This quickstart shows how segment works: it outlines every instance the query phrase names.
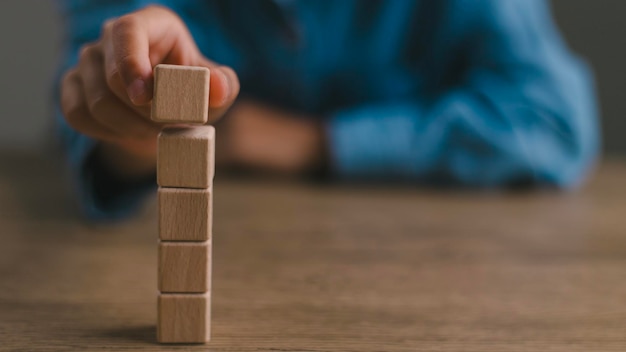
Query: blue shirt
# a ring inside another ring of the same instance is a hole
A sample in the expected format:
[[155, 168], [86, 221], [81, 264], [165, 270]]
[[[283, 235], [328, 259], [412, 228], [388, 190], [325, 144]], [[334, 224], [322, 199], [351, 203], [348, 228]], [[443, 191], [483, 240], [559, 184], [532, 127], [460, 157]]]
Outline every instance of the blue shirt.
[[[599, 138], [592, 78], [586, 66], [569, 52], [552, 21], [548, 6], [544, 0], [388, 0], [382, 1], [328, 0], [272, 1], [267, 0], [177, 1], [157, 1], [171, 8], [183, 18], [205, 56], [234, 68], [240, 78], [243, 95], [324, 118], [328, 139], [332, 174], [341, 179], [397, 180], [419, 183], [440, 183], [484, 187], [494, 187], [525, 183], [572, 187], [581, 182], [597, 154]], [[103, 206], [94, 196], [89, 167], [84, 163], [95, 142], [68, 128], [59, 113], [58, 121], [85, 211], [92, 217], [124, 216], [132, 212], [148, 189], [140, 187], [123, 192], [117, 201]], [[102, 23], [108, 18], [121, 15], [147, 5], [148, 1], [122, 1], [68, 0], [62, 2], [67, 32], [65, 69], [75, 64], [80, 46], [98, 38]]]

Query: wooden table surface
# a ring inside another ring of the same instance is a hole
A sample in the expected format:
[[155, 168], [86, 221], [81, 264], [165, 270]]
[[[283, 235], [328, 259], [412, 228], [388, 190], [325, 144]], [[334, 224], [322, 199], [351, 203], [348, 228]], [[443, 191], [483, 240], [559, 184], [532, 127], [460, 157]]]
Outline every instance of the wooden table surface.
[[520, 193], [440, 192], [398, 187], [322, 186], [217, 179], [215, 186], [212, 342], [207, 345], [160, 346], [155, 343], [156, 295], [156, 221], [153, 201], [137, 220], [115, 225], [92, 225], [78, 219], [54, 160], [0, 155], [0, 350], [7, 351], [349, 351], [626, 351], [626, 162], [605, 163], [582, 191], [566, 194], [548, 192]]

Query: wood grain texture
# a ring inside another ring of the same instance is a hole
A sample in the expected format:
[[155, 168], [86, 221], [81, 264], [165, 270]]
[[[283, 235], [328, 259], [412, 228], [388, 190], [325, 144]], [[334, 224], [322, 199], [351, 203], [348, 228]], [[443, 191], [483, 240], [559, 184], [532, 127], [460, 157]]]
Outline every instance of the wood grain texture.
[[203, 67], [196, 67], [160, 64], [154, 68], [154, 89], [151, 112], [151, 117], [153, 121], [161, 123], [185, 123], [202, 124], [207, 123], [208, 119], [210, 70]]
[[299, 351], [404, 352], [426, 351], [449, 352], [609, 352], [626, 351], [624, 324], [626, 317], [626, 161], [605, 161], [589, 184], [576, 193], [438, 191], [401, 187], [328, 186], [217, 179], [214, 214], [211, 340], [208, 345], [163, 346], [156, 343], [157, 288], [156, 201], [148, 205], [139, 218], [120, 225], [87, 225], [78, 218], [60, 169], [63, 163], [51, 158], [3, 156], [0, 166], [0, 183], [0, 351], [172, 351], [253, 352]]
[[214, 175], [215, 130], [212, 126], [200, 126], [192, 128], [166, 128], [159, 134], [158, 141], [157, 174], [157, 183], [162, 187], [196, 188], [203, 189], [211, 187]]
[[203, 242], [160, 242], [159, 246], [158, 263], [158, 288], [160, 292], [167, 293], [201, 293], [210, 291], [211, 275], [211, 245], [209, 241]]
[[198, 189], [166, 188], [160, 187], [158, 191], [158, 208], [159, 238], [163, 241], [206, 241], [211, 239], [212, 223], [212, 189]]
[[157, 338], [159, 343], [204, 343], [210, 341], [210, 294], [160, 294], [158, 298]]

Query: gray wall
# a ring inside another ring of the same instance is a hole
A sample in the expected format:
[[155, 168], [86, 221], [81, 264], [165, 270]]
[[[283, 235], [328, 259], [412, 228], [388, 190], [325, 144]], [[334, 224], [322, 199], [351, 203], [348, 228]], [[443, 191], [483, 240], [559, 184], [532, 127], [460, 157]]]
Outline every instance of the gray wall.
[[[1, 0], [0, 5], [0, 80], [0, 118], [3, 124], [0, 128], [0, 149], [37, 149], [44, 145], [51, 127], [49, 110], [51, 82], [57, 62], [57, 50], [60, 37], [60, 30], [53, 0]], [[555, 15], [570, 45], [592, 64], [597, 75], [598, 89], [602, 107], [605, 148], [608, 152], [626, 154], [626, 118], [623, 114], [626, 110], [626, 76], [623, 68], [626, 61], [626, 49], [623, 44], [623, 37], [626, 33], [626, 21], [622, 18], [626, 11], [626, 0], [554, 0], [553, 4]]]
[[0, 149], [34, 149], [43, 146], [51, 126], [49, 119], [50, 93], [52, 78], [57, 62], [57, 51], [60, 33], [56, 11], [54, 7], [55, 1], [43, 0], [0, 0], [0, 122]]
[[626, 72], [624, 68], [626, 64], [626, 45], [624, 45], [624, 35], [626, 35], [626, 22], [624, 18], [626, 11], [626, 1], [622, 0], [553, 0], [553, 6], [555, 17], [571, 47], [585, 58], [592, 65], [596, 75], [596, 83], [601, 105], [602, 120], [605, 150], [610, 153], [619, 153], [626, 156]]

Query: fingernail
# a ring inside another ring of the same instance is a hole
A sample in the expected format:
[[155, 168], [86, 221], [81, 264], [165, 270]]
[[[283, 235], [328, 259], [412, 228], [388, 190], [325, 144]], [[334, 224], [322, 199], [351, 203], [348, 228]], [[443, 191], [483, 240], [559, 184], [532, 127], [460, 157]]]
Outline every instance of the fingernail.
[[226, 77], [230, 87], [231, 85], [232, 87], [233, 81], [235, 79], [234, 75], [236, 75], [233, 70], [230, 67], [226, 66], [219, 66], [220, 70], [224, 75]]
[[224, 72], [218, 67], [213, 67], [215, 68], [211, 68], [211, 77], [210, 79], [212, 83], [209, 92], [210, 101], [209, 102], [210, 109], [218, 108], [222, 106], [222, 105], [226, 99], [225, 97], [224, 88], [218, 90], [217, 87], [219, 86], [223, 87], [228, 85], [228, 78]]
[[224, 77], [226, 85], [227, 85], [227, 90], [225, 95], [223, 98], [223, 100], [220, 105], [226, 102], [226, 101], [230, 96], [233, 88], [232, 85], [232, 78], [226, 66], [220, 66], [219, 69], [220, 74]]
[[146, 93], [146, 83], [141, 79], [136, 79], [127, 87], [128, 91], [129, 97], [134, 104], [139, 104], [143, 102], [143, 98], [145, 97]]

